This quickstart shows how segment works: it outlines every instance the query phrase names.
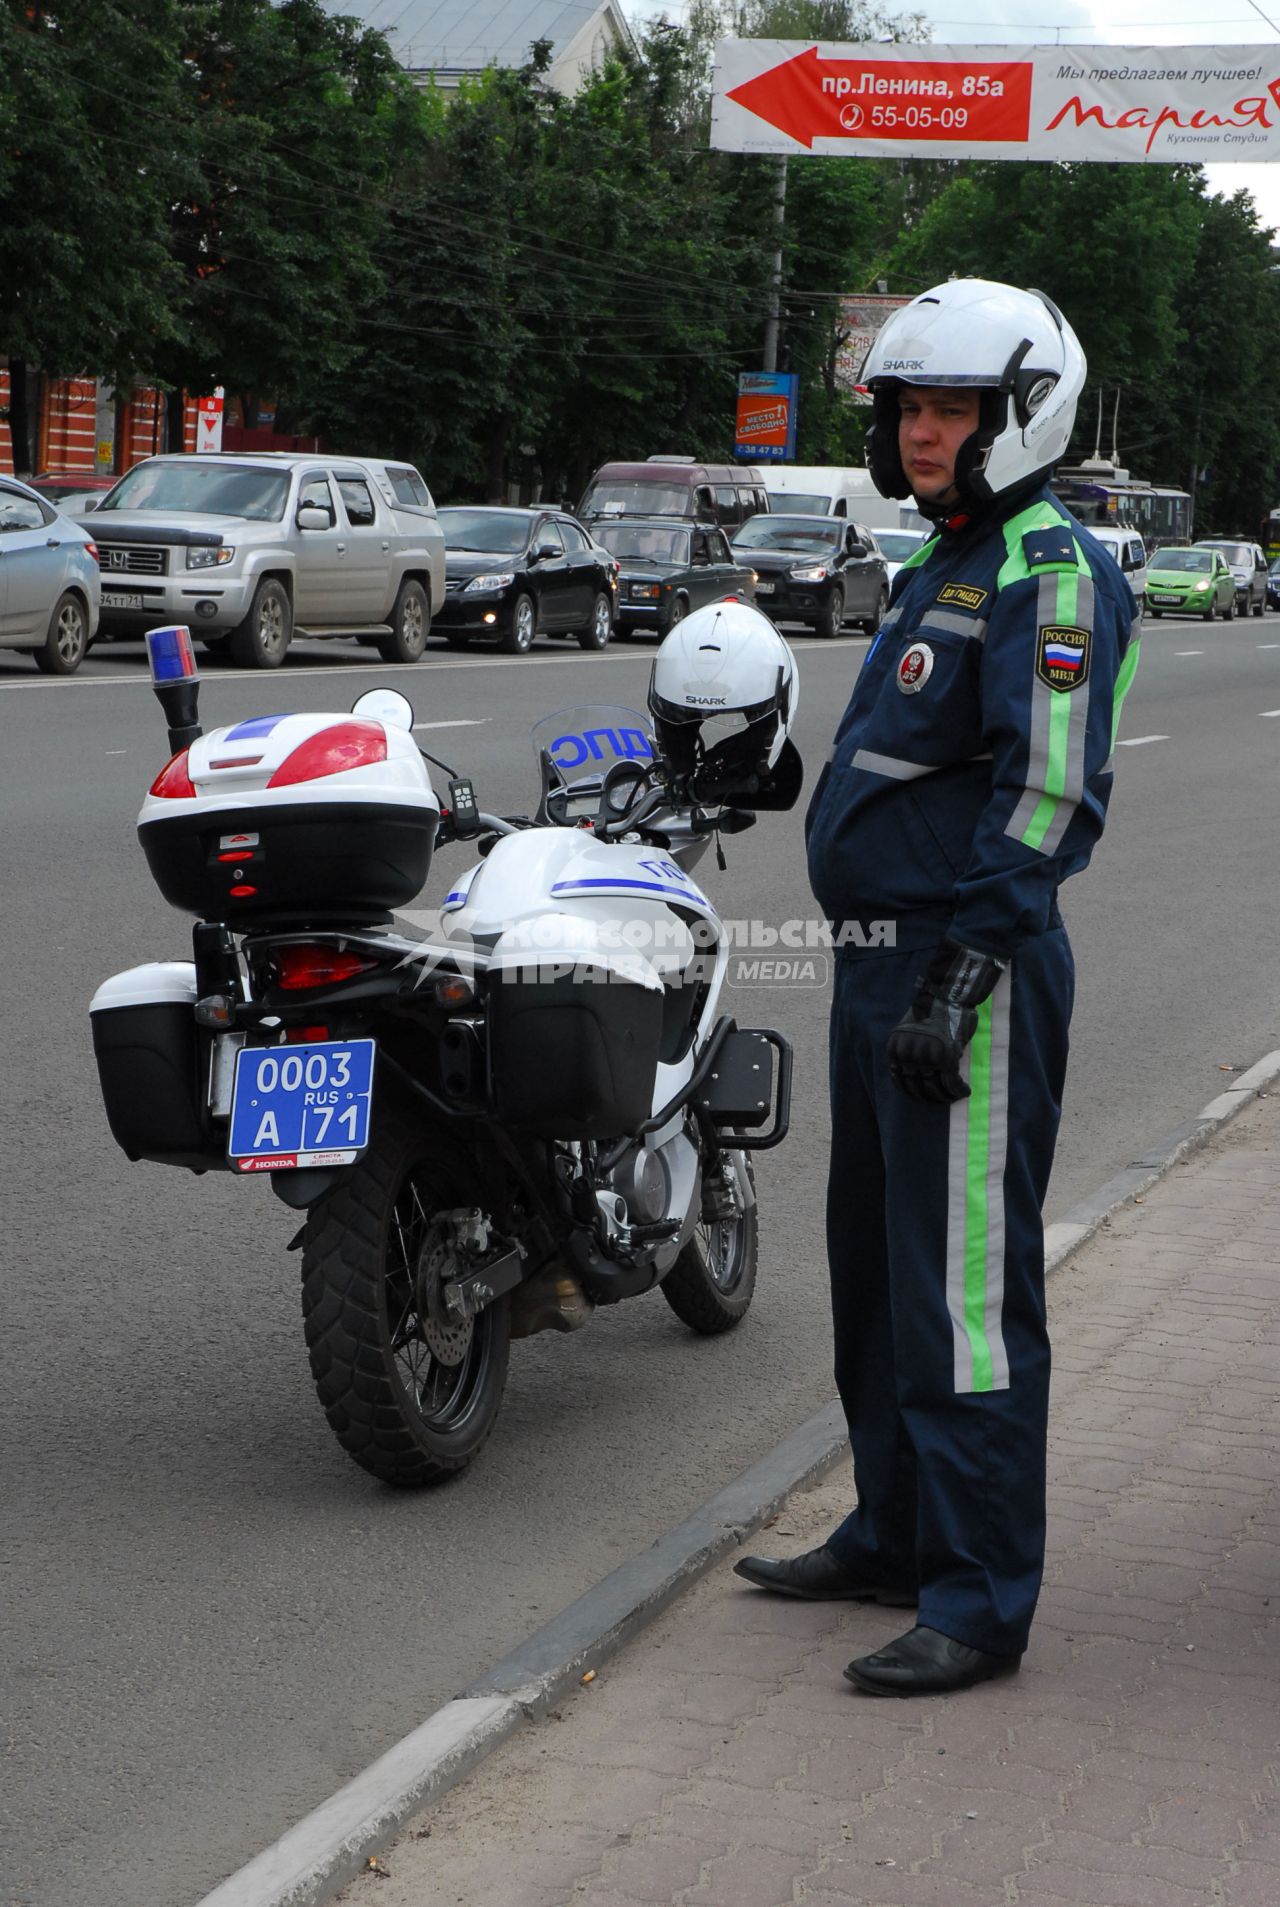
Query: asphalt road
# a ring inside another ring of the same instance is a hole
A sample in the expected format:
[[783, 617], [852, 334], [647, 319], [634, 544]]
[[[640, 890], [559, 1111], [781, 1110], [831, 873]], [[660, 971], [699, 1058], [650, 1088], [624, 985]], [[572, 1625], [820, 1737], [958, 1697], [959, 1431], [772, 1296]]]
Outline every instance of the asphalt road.
[[[5, 1357], [0, 1595], [5, 1642], [0, 1687], [0, 1904], [4, 1907], [186, 1907], [557, 1609], [695, 1507], [830, 1395], [821, 1223], [825, 1152], [822, 989], [743, 989], [730, 1003], [745, 1022], [779, 1024], [797, 1046], [797, 1100], [791, 1140], [760, 1160], [763, 1269], [751, 1318], [725, 1341], [693, 1339], [655, 1295], [602, 1315], [574, 1338], [544, 1337], [516, 1346], [503, 1416], [482, 1460], [462, 1482], [429, 1496], [392, 1495], [355, 1470], [332, 1440], [310, 1389], [289, 1238], [297, 1223], [263, 1187], [127, 1164], [112, 1145], [98, 1101], [85, 1009], [100, 978], [143, 959], [184, 955], [188, 925], [154, 895], [132, 829], [141, 793], [165, 754], [163, 725], [134, 649], [100, 649], [70, 682], [38, 680], [25, 659], [0, 655], [0, 777], [4, 813]], [[1151, 625], [1126, 720], [1110, 829], [1093, 865], [1064, 895], [1080, 972], [1074, 1055], [1051, 1216], [1219, 1091], [1223, 1072], [1280, 1045], [1280, 617], [1210, 627], [1170, 618]], [[525, 806], [533, 782], [523, 733], [535, 717], [578, 700], [642, 702], [649, 654], [628, 644], [590, 658], [552, 643], [521, 659], [433, 651], [419, 669], [392, 671], [350, 645], [302, 644], [284, 674], [265, 680], [210, 667], [201, 708], [206, 723], [284, 707], [345, 708], [361, 689], [388, 680], [412, 693], [425, 742], [472, 772], [485, 807]], [[728, 843], [728, 873], [702, 868], [725, 915], [773, 921], [811, 917], [796, 813]], [[820, 764], [866, 643], [800, 641], [802, 753]], [[457, 848], [441, 856], [441, 880], [464, 864]]]

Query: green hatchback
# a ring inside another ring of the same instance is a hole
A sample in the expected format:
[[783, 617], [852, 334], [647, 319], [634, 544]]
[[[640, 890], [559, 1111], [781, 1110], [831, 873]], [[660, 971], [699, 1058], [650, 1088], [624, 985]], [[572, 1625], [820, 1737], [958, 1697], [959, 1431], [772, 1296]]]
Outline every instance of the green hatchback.
[[1151, 616], [1159, 618], [1165, 610], [1198, 615], [1211, 622], [1221, 612], [1225, 620], [1232, 620], [1235, 608], [1235, 579], [1221, 552], [1215, 549], [1165, 547], [1157, 550], [1149, 560], [1146, 582], [1146, 609]]

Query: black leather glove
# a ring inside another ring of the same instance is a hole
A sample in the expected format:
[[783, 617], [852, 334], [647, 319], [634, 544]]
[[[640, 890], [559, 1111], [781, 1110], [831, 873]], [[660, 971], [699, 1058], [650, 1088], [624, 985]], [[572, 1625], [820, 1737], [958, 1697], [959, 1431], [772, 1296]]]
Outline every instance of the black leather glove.
[[1007, 964], [945, 939], [935, 951], [923, 976], [916, 983], [911, 1008], [889, 1035], [887, 1054], [893, 1083], [911, 1098], [931, 1103], [948, 1104], [970, 1095], [970, 1088], [961, 1075], [961, 1058], [977, 1027], [977, 1008], [991, 996]]

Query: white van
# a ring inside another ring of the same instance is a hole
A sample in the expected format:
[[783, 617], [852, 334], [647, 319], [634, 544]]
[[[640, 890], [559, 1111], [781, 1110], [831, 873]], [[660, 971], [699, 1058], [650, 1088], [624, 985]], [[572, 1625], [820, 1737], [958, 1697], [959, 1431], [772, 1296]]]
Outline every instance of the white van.
[[899, 501], [882, 497], [875, 487], [865, 466], [806, 466], [779, 464], [761, 466], [759, 472], [773, 511], [794, 514], [827, 515], [860, 521], [874, 529], [899, 528], [901, 518]]
[[1107, 549], [1128, 582], [1141, 610], [1145, 609], [1147, 556], [1140, 533], [1122, 526], [1102, 525], [1087, 525], [1093, 537]]

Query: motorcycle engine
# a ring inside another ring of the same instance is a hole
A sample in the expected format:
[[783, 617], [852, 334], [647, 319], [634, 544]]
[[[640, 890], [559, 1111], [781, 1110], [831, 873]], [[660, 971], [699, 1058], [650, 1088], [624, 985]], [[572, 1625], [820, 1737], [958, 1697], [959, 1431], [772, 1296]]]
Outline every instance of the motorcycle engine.
[[695, 1197], [698, 1183], [698, 1153], [690, 1138], [681, 1132], [658, 1148], [643, 1142], [629, 1149], [609, 1175], [609, 1185], [626, 1203], [628, 1223], [646, 1225], [669, 1219], [684, 1219]]

